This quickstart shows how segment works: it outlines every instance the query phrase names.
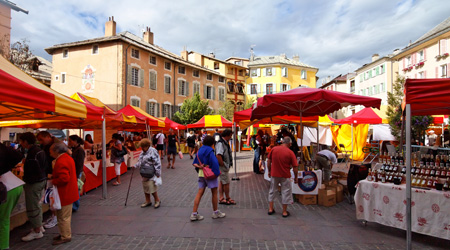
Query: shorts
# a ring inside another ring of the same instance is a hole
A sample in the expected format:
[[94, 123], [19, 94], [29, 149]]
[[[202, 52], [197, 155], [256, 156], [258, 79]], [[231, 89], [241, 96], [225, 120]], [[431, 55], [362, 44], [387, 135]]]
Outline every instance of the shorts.
[[212, 179], [213, 180], [208, 180], [203, 177], [199, 177], [198, 180], [198, 185], [199, 189], [208, 187], [209, 188], [211, 189], [219, 187], [218, 186], [218, 178]]
[[177, 149], [177, 147], [175, 146], [170, 146], [169, 145], [168, 150], [167, 154], [169, 155], [170, 154], [176, 155], [178, 154]]
[[269, 193], [269, 197], [268, 198], [269, 202], [273, 202], [274, 200], [274, 196], [276, 192], [279, 185], [280, 184], [281, 184], [281, 188], [282, 202], [280, 202], [284, 205], [291, 204], [293, 203], [292, 192], [292, 186], [290, 178], [274, 177], [272, 177], [271, 180]]
[[115, 172], [117, 176], [121, 175], [121, 163], [114, 163]]
[[162, 144], [157, 144], [156, 149], [159, 150], [164, 150], [164, 145]]
[[142, 181], [143, 189], [145, 194], [152, 194], [156, 192], [157, 192], [158, 188], [159, 187], [155, 185], [155, 181], [148, 178], [143, 178]]
[[220, 166], [219, 169], [220, 169], [220, 173], [219, 178], [221, 183], [224, 184], [228, 184], [230, 183], [229, 172], [229, 168], [228, 168], [224, 166]]

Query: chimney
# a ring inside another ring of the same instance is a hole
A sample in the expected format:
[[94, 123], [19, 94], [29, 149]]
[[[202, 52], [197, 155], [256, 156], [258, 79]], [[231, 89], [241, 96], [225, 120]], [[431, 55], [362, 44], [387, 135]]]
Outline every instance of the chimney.
[[286, 59], [287, 58], [285, 53], [283, 53], [279, 56], [282, 57], [284, 59]]
[[372, 57], [372, 62], [373, 62], [379, 59], [379, 54], [373, 54]]
[[297, 55], [293, 55], [292, 59], [295, 61], [300, 62], [300, 59], [298, 53]]
[[153, 31], [152, 33], [149, 27], [146, 27], [146, 29], [144, 33], [143, 32], [143, 37], [144, 41], [148, 43], [153, 45], [154, 43], [154, 36]]
[[398, 54], [400, 51], [398, 48], [396, 49], [394, 49], [393, 52], [394, 55]]
[[113, 16], [111, 16], [110, 18], [109, 16], [109, 20], [105, 25], [105, 37], [114, 36], [116, 35], [116, 23]]
[[214, 58], [215, 58], [215, 56], [214, 52], [210, 52], [208, 56]]
[[184, 46], [182, 53], [181, 51], [181, 56], [184, 60], [188, 61], [188, 56], [189, 54], [187, 50], [186, 51], [186, 46]]

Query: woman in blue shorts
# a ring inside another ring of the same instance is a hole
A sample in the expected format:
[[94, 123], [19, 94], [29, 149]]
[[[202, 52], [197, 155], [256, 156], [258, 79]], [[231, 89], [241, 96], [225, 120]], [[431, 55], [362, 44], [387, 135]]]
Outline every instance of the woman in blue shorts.
[[212, 218], [215, 219], [220, 218], [224, 218], [225, 214], [218, 210], [218, 178], [210, 180], [205, 180], [200, 162], [205, 166], [209, 166], [216, 176], [220, 176], [219, 164], [212, 147], [216, 140], [211, 136], [207, 135], [203, 141], [203, 146], [199, 150], [194, 160], [193, 165], [195, 166], [198, 173], [198, 183], [199, 189], [194, 201], [193, 211], [190, 217], [190, 221], [195, 221], [202, 220], [204, 217], [198, 214], [198, 207], [206, 187], [211, 188], [212, 197], [212, 201], [213, 211]]

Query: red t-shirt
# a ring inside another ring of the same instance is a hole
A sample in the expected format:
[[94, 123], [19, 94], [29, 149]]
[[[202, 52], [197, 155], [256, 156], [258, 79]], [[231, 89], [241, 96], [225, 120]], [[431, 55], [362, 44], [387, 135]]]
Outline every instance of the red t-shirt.
[[271, 176], [275, 177], [290, 178], [291, 176], [290, 171], [290, 167], [293, 166], [294, 167], [298, 165], [296, 157], [294, 153], [288, 147], [282, 146], [275, 146], [271, 151], [268, 156], [272, 163], [271, 166]]

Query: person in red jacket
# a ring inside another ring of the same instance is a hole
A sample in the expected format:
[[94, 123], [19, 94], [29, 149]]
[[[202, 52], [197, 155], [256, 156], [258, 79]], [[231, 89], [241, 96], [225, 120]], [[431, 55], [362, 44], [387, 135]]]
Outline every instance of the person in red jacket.
[[57, 188], [61, 203], [61, 210], [57, 210], [56, 213], [58, 223], [58, 227], [60, 235], [53, 239], [53, 245], [57, 245], [72, 241], [71, 240], [71, 226], [72, 204], [79, 199], [76, 171], [74, 161], [70, 155], [66, 153], [68, 149], [64, 143], [60, 142], [53, 144], [50, 148], [50, 153], [53, 158], [55, 158], [52, 179], [52, 184], [57, 187]]

